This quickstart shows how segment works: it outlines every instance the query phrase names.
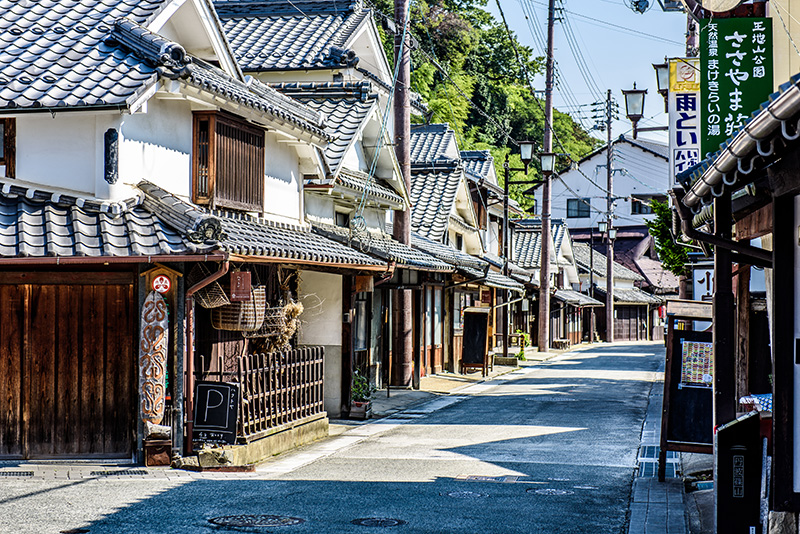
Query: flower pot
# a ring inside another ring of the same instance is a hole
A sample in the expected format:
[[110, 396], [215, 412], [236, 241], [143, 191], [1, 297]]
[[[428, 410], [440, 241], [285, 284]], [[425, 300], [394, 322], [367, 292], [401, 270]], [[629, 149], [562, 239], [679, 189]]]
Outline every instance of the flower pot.
[[371, 401], [355, 401], [351, 401], [349, 416], [351, 419], [364, 420], [369, 419], [372, 415], [372, 408]]

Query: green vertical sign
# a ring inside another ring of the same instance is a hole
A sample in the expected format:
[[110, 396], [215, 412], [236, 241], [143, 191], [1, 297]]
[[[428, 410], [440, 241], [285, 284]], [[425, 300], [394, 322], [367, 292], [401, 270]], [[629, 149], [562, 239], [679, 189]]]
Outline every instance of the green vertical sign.
[[701, 42], [700, 47], [702, 80], [701, 85], [702, 112], [701, 117], [701, 152], [703, 156], [718, 151], [721, 143], [732, 137], [758, 107], [766, 100], [773, 90], [772, 33], [771, 18], [730, 18], [726, 19], [704, 19], [700, 21]]

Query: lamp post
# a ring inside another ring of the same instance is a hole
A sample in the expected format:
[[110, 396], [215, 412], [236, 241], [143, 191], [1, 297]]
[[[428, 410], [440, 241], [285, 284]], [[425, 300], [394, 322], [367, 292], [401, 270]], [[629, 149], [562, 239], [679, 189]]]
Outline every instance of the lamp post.
[[665, 56], [664, 63], [658, 64], [652, 64], [653, 67], [656, 73], [657, 91], [664, 99], [665, 107], [665, 112], [668, 112], [668, 103], [669, 81], [669, 66], [667, 58]]
[[599, 232], [606, 234], [605, 238], [607, 247], [606, 286], [606, 341], [610, 343], [614, 342], [614, 275], [613, 273], [614, 241], [616, 237], [617, 229], [613, 227], [609, 216], [609, 220], [598, 223]]
[[[520, 141], [520, 158], [523, 164], [524, 168], [510, 168], [509, 155], [507, 154], [503, 165], [504, 173], [503, 224], [503, 275], [508, 277], [508, 264], [510, 256], [509, 213], [509, 186], [513, 184], [537, 184], [542, 182], [539, 180], [526, 180], [510, 181], [510, 171], [528, 173], [528, 167], [533, 158], [533, 151], [534, 143], [531, 141]], [[508, 321], [509, 314], [508, 305], [503, 306], [502, 319], [503, 355], [504, 359], [508, 357]], [[508, 302], [508, 290], [502, 290], [502, 299], [504, 304]]]
[[[593, 298], [594, 280], [593, 274], [594, 272], [593, 251], [594, 235], [594, 227], [590, 227], [590, 254], [589, 277], [589, 283], [588, 294], [590, 298]], [[595, 335], [595, 322], [594, 307], [590, 307], [589, 341], [589, 343], [593, 343]], [[607, 223], [603, 221], [599, 221], [598, 226], [601, 236], [604, 232], [604, 228]]]
[[[663, 126], [638, 128], [638, 121], [642, 119], [644, 114], [644, 108], [645, 96], [647, 93], [647, 89], [637, 89], [635, 82], [632, 89], [622, 91], [625, 100], [626, 110], [626, 115], [633, 125], [633, 138], [636, 139], [638, 132], [651, 131], [663, 131], [668, 130], [668, 126]], [[667, 85], [668, 83], [668, 70], [667, 72]], [[660, 83], [661, 75], [658, 75]]]

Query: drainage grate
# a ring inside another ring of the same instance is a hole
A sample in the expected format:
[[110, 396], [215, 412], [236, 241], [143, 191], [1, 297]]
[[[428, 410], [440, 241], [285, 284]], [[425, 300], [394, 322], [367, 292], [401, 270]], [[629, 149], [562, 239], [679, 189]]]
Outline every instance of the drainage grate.
[[60, 534], [85, 534], [90, 532], [90, 530], [89, 529], [81, 528], [73, 528], [75, 529], [70, 529], [59, 531]]
[[579, 400], [573, 397], [559, 396], [544, 396], [542, 397], [534, 397], [534, 400], [537, 400], [549, 402], [576, 402]]
[[126, 470], [110, 471], [92, 471], [89, 476], [139, 476], [148, 475], [148, 471], [144, 469], [124, 469]]
[[[656, 477], [658, 470], [658, 462], [654, 461], [640, 460], [638, 468], [638, 476], [643, 477]], [[678, 463], [675, 461], [667, 461], [665, 465], [665, 478], [676, 478], [678, 475]]]
[[530, 488], [525, 491], [528, 493], [533, 493], [541, 495], [549, 495], [556, 496], [569, 495], [573, 495], [574, 491], [569, 490], [565, 490], [550, 488], [538, 489]]
[[289, 526], [302, 524], [306, 521], [299, 518], [286, 516], [257, 514], [241, 514], [239, 515], [223, 516], [209, 519], [210, 523], [220, 526], [233, 527], [268, 527]]
[[0, 471], [0, 477], [32, 477], [35, 473], [32, 471]]
[[390, 527], [403, 525], [407, 523], [406, 521], [399, 519], [374, 517], [372, 518], [361, 518], [351, 521], [352, 524], [361, 526], [374, 527]]
[[[660, 451], [660, 446], [646, 445], [641, 447], [639, 455], [640, 458], [645, 458], [658, 459]], [[675, 451], [666, 451], [666, 459], [677, 459], [679, 454]]]
[[486, 493], [467, 491], [454, 491], [446, 494], [448, 496], [453, 498], [462, 499], [474, 499], [485, 498], [490, 496]]

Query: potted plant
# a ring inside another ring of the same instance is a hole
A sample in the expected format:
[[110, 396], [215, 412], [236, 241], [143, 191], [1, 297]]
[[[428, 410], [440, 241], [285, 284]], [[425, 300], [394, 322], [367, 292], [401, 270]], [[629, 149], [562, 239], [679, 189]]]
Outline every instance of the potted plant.
[[368, 378], [362, 374], [358, 370], [354, 370], [351, 393], [350, 418], [364, 420], [370, 418], [372, 414], [371, 395], [375, 391], [375, 387], [369, 383]]

